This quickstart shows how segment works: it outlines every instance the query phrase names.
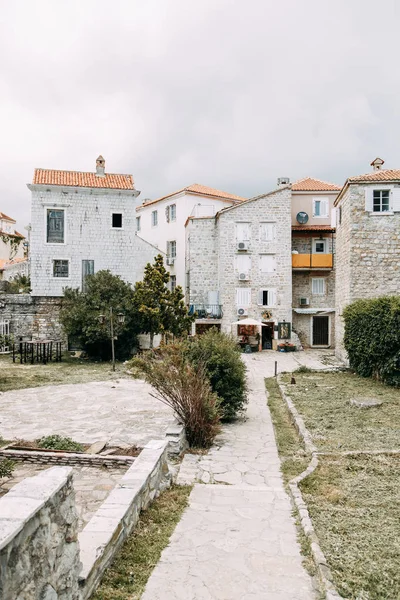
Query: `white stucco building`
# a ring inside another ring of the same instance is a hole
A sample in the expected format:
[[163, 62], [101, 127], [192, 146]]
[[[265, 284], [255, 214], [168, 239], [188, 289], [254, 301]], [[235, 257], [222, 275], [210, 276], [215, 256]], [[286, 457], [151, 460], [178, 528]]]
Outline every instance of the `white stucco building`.
[[132, 175], [106, 173], [104, 159], [100, 155], [96, 162], [96, 172], [81, 172], [40, 169], [35, 170], [33, 181], [28, 187], [32, 193], [32, 225], [30, 247], [31, 284], [33, 296], [62, 296], [64, 287], [83, 288], [86, 275], [105, 269], [133, 284], [142, 278], [144, 268], [160, 251], [137, 235], [135, 201], [140, 192], [135, 189]]
[[15, 229], [16, 221], [4, 213], [0, 211], [0, 279], [11, 279], [16, 273], [26, 274], [26, 265], [25, 254], [26, 250], [25, 241], [25, 237]]
[[171, 286], [180, 285], [184, 290], [186, 285], [185, 278], [185, 225], [189, 217], [212, 217], [223, 208], [242, 202], [245, 198], [198, 184], [194, 184], [178, 191], [154, 200], [145, 200], [143, 204], [136, 208], [136, 229], [139, 235], [156, 246], [167, 255], [167, 263], [171, 276]]

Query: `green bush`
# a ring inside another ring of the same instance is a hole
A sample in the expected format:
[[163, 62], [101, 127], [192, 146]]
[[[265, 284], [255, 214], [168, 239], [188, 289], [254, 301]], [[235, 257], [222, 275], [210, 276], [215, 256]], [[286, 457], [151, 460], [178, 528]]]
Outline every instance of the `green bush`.
[[77, 452], [83, 452], [84, 448], [80, 443], [74, 441], [70, 438], [57, 435], [52, 435], [46, 436], [38, 440], [38, 447], [46, 449], [62, 450], [66, 451]]
[[241, 358], [241, 352], [233, 338], [219, 332], [215, 328], [187, 343], [188, 357], [195, 367], [204, 363], [206, 373], [210, 380], [212, 389], [219, 397], [223, 420], [230, 420], [235, 418], [239, 413], [244, 411], [247, 403], [246, 368]]
[[10, 477], [12, 474], [15, 464], [14, 462], [8, 459], [2, 459], [4, 460], [0, 460], [0, 478], [6, 477]]
[[344, 345], [349, 357], [350, 367], [360, 375], [366, 377], [373, 377], [390, 385], [400, 387], [400, 296], [390, 296], [373, 299], [359, 300], [349, 305], [344, 311], [345, 332], [344, 339]]

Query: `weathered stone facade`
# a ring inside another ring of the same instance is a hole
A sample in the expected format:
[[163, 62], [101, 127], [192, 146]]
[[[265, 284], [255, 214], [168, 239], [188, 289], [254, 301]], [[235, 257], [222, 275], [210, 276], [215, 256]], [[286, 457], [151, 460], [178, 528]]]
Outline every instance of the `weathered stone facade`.
[[0, 294], [0, 321], [9, 321], [10, 325], [10, 332], [16, 341], [21, 337], [25, 340], [36, 339], [66, 340], [59, 320], [59, 315], [61, 304], [61, 298], [32, 297], [30, 294]]
[[[289, 186], [263, 195], [219, 212], [214, 219], [190, 219], [187, 226], [188, 246], [186, 270], [189, 274], [189, 303], [203, 302], [208, 303], [209, 292], [219, 292], [219, 299], [223, 313], [221, 323], [223, 331], [232, 333], [232, 323], [238, 320], [238, 310], [242, 304], [238, 298], [242, 289], [249, 299], [245, 306], [247, 316], [260, 321], [265, 308], [261, 305], [259, 293], [262, 289], [273, 290], [273, 302], [268, 308], [271, 314], [269, 321], [274, 324], [281, 320], [291, 323], [292, 307], [291, 223], [291, 191]], [[237, 232], [242, 223], [248, 228], [248, 245], [245, 251], [238, 250], [238, 239]], [[238, 278], [240, 270], [237, 263], [239, 255], [248, 257], [248, 280], [243, 281]], [[275, 232], [270, 241], [264, 241], [261, 237], [261, 221], [273, 225]], [[261, 272], [261, 262], [264, 255], [272, 256], [273, 266], [270, 272]]]
[[398, 202], [394, 211], [374, 213], [366, 209], [366, 195], [374, 189], [390, 189], [392, 193], [396, 193], [398, 181], [391, 184], [375, 182], [371, 183], [356, 183], [348, 185], [338, 200], [338, 208], [341, 216], [337, 223], [336, 280], [336, 351], [339, 358], [347, 359], [343, 344], [344, 331], [343, 310], [348, 304], [358, 299], [378, 297], [384, 295], [396, 295], [400, 293], [400, 213]]
[[17, 484], [4, 496], [0, 499], [0, 597], [5, 600], [80, 600], [78, 577], [80, 571], [79, 548], [77, 537], [78, 518], [76, 513], [72, 480], [72, 469], [68, 467], [54, 467]]
[[[62, 296], [64, 287], [81, 288], [83, 276], [83, 261], [94, 261], [94, 272], [107, 269], [132, 284], [142, 279], [144, 268], [160, 251], [149, 243], [140, 238], [136, 233], [135, 193], [125, 190], [114, 190], [35, 185], [31, 185], [32, 195], [32, 226], [30, 252], [30, 264], [32, 296]], [[47, 243], [47, 210], [54, 208], [64, 212], [64, 243]], [[68, 277], [54, 277], [54, 260], [68, 261]], [[112, 213], [122, 215], [122, 227], [112, 227]]]

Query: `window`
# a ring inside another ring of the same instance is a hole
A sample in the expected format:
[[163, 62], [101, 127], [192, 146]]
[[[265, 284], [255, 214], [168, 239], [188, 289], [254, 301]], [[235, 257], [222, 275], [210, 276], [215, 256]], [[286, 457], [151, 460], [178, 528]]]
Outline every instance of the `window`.
[[156, 227], [158, 224], [158, 213], [157, 211], [153, 211], [151, 214], [151, 223], [153, 227]]
[[141, 229], [141, 217], [139, 216], [140, 217], [136, 217], [136, 230], [138, 233]]
[[272, 273], [276, 272], [276, 256], [272, 254], [267, 254], [263, 255], [260, 255], [260, 271], [263, 273]]
[[87, 290], [87, 277], [94, 274], [94, 260], [82, 260], [82, 292], [86, 292]]
[[388, 189], [386, 190], [373, 190], [373, 212], [389, 212], [390, 195], [390, 190]]
[[166, 207], [166, 218], [167, 222], [176, 221], [176, 204], [174, 204]]
[[47, 212], [47, 243], [64, 243], [64, 232], [65, 210], [56, 210], [48, 209]]
[[236, 269], [237, 273], [244, 273], [249, 274], [251, 270], [251, 257], [247, 255], [237, 255], [236, 258]]
[[262, 289], [260, 290], [259, 291], [259, 295], [258, 304], [262, 306], [269, 307], [271, 307], [275, 305], [276, 301], [276, 290], [274, 289]]
[[170, 287], [172, 293], [176, 288], [176, 275], [171, 275], [170, 278]]
[[264, 242], [275, 241], [276, 237], [276, 223], [270, 222], [266, 222], [264, 223], [260, 223], [260, 241]]
[[176, 241], [171, 241], [167, 242], [167, 256], [170, 258], [176, 258]]
[[68, 260], [64, 260], [56, 259], [57, 260], [53, 260], [53, 277], [62, 278], [68, 278], [69, 276], [69, 262]]
[[329, 215], [329, 201], [325, 198], [314, 198], [313, 201], [313, 217], [327, 218]]
[[237, 288], [236, 291], [236, 303], [238, 307], [246, 307], [250, 306], [251, 302], [251, 288]]
[[249, 241], [250, 239], [250, 223], [236, 223], [236, 238], [238, 242]]
[[113, 213], [112, 216], [112, 228], [122, 228], [122, 213]]
[[327, 240], [325, 239], [314, 239], [313, 242], [313, 252], [316, 253], [320, 253], [325, 254], [326, 252], [327, 244]]
[[312, 281], [312, 294], [315, 295], [325, 295], [325, 279], [323, 278], [313, 278]]

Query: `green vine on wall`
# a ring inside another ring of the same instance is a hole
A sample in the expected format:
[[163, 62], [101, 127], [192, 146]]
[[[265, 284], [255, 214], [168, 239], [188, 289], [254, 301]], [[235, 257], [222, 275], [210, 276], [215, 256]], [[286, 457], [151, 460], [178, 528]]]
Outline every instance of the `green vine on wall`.
[[5, 245], [10, 245], [10, 251], [9, 260], [13, 260], [17, 254], [19, 247], [23, 240], [23, 238], [15, 235], [16, 234], [8, 234], [4, 232], [0, 231], [0, 238]]

